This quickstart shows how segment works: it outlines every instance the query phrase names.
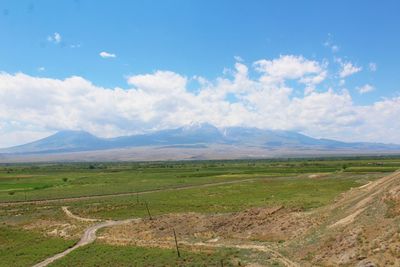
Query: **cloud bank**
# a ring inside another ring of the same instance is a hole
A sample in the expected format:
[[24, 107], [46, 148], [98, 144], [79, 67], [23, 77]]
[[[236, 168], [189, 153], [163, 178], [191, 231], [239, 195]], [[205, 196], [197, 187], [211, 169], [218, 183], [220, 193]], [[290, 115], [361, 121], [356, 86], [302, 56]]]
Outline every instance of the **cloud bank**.
[[[0, 147], [15, 145], [35, 139], [63, 129], [85, 130], [97, 135], [107, 137], [145, 132], [197, 123], [208, 122], [218, 127], [241, 126], [299, 131], [317, 137], [332, 138], [349, 141], [368, 141], [400, 143], [400, 119], [400, 97], [380, 100], [370, 105], [360, 106], [353, 103], [351, 94], [348, 90], [331, 88], [323, 85], [328, 77], [346, 77], [337, 73], [329, 73], [326, 62], [307, 59], [301, 56], [287, 55], [272, 59], [262, 59], [248, 65], [238, 61], [232, 70], [212, 81], [199, 76], [189, 77], [170, 71], [160, 71], [127, 77], [127, 88], [106, 88], [98, 86], [83, 78], [75, 76], [64, 79], [40, 78], [20, 73], [13, 74], [0, 72]], [[342, 65], [348, 73], [354, 72], [354, 66], [350, 68]], [[192, 89], [194, 85], [198, 85], [196, 90]]]

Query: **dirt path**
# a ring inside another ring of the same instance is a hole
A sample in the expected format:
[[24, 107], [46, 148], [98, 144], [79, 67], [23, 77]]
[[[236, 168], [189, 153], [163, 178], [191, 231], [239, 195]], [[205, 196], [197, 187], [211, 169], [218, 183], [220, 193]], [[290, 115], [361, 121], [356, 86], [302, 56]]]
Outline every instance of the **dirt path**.
[[69, 208], [65, 206], [63, 206], [62, 209], [67, 216], [74, 219], [81, 221], [87, 222], [91, 222], [102, 221], [99, 219], [95, 219], [79, 217], [80, 216], [75, 215], [67, 209]]
[[[128, 220], [114, 221], [107, 221], [95, 224], [91, 226], [86, 229], [81, 237], [80, 241], [70, 248], [64, 251], [46, 259], [39, 263], [34, 265], [33, 267], [44, 267], [48, 265], [56, 260], [61, 258], [67, 255], [80, 247], [90, 244], [96, 240], [96, 234], [97, 230], [102, 229], [100, 228], [108, 227], [140, 221], [142, 219], [126, 219]], [[66, 207], [62, 207], [63, 211], [65, 212], [67, 216], [81, 221], [98, 221], [95, 219], [83, 218], [73, 214]]]
[[357, 216], [363, 212], [367, 208], [371, 202], [375, 200], [375, 196], [384, 192], [387, 192], [390, 187], [397, 183], [400, 179], [400, 172], [398, 171], [392, 174], [379, 179], [357, 188], [355, 188], [345, 194], [344, 198], [340, 200], [331, 207], [331, 209], [346, 209], [345, 217], [340, 219], [328, 226], [330, 228], [334, 227], [347, 225], [353, 222]]
[[266, 178], [250, 178], [252, 179], [247, 179], [230, 181], [210, 183], [203, 184], [197, 185], [188, 185], [176, 187], [158, 189], [136, 192], [118, 193], [112, 194], [96, 195], [86, 196], [72, 197], [52, 199], [36, 200], [24, 201], [4, 202], [0, 202], [0, 206], [4, 206], [26, 204], [44, 204], [58, 202], [67, 202], [85, 200], [105, 198], [124, 196], [140, 195], [152, 193], [174, 191], [199, 188], [211, 187], [213, 186], [226, 185], [240, 183], [257, 181]]
[[34, 265], [33, 267], [42, 267], [46, 266], [54, 261], [63, 257], [80, 247], [87, 245], [95, 241], [96, 237], [96, 231], [102, 228], [107, 227], [124, 224], [126, 223], [130, 223], [138, 219], [129, 219], [131, 220], [117, 221], [107, 221], [100, 223], [94, 225], [86, 229], [80, 240], [77, 244], [70, 248], [64, 251], [46, 259], [43, 261], [39, 263]]

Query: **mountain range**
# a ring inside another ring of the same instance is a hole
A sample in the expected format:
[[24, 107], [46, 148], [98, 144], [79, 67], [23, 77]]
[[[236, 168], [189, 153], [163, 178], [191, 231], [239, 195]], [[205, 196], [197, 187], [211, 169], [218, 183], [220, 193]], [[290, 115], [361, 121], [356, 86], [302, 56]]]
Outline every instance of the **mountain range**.
[[305, 150], [334, 151], [349, 150], [362, 152], [369, 151], [400, 151], [400, 145], [378, 143], [356, 142], [349, 143], [327, 139], [321, 139], [313, 138], [297, 132], [277, 130], [268, 130], [255, 128], [237, 127], [218, 128], [209, 124], [198, 124], [172, 129], [163, 130], [145, 134], [118, 137], [114, 138], [101, 138], [84, 131], [60, 131], [48, 137], [26, 144], [8, 148], [0, 149], [0, 154], [5, 155], [50, 154], [91, 151], [96, 151], [145, 147], [154, 147], [184, 149], [206, 148], [214, 145], [218, 145], [249, 149], [254, 148], [266, 150]]

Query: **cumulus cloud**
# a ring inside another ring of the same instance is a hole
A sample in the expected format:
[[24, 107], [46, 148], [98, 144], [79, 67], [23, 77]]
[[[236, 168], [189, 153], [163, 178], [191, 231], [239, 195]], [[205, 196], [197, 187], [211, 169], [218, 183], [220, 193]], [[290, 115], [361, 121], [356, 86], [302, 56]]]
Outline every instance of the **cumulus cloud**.
[[314, 85], [318, 84], [324, 80], [326, 76], [326, 71], [324, 65], [316, 61], [308, 60], [301, 56], [286, 55], [272, 60], [265, 60], [265, 59], [254, 62], [255, 69], [259, 72], [263, 74], [260, 79], [262, 82], [271, 84], [276, 82], [280, 83], [289, 80], [298, 80], [302, 83], [309, 85]]
[[[20, 136], [21, 143], [49, 133], [64, 129], [86, 130], [100, 136], [109, 137], [177, 127], [196, 122], [208, 122], [219, 127], [242, 126], [299, 131], [317, 137], [333, 138], [349, 141], [360, 141], [399, 142], [400, 123], [398, 119], [400, 112], [400, 98], [385, 99], [366, 106], [355, 105], [348, 90], [326, 89], [322, 85], [328, 74], [326, 63], [307, 59], [301, 56], [284, 55], [277, 58], [259, 60], [249, 65], [239, 62], [226, 74], [214, 80], [208, 80], [202, 77], [189, 78], [179, 73], [159, 70], [151, 73], [127, 76], [127, 88], [102, 88], [81, 77], [74, 76], [64, 79], [40, 78], [20, 73], [0, 73], [0, 137]], [[2, 141], [0, 146], [13, 145], [15, 140]], [[199, 85], [197, 90], [189, 89], [191, 81]], [[296, 93], [299, 87], [308, 92], [303, 95]], [[317, 90], [310, 90], [313, 86]]]
[[372, 85], [368, 84], [366, 84], [362, 86], [357, 88], [357, 91], [361, 94], [369, 93], [370, 92], [374, 90], [375, 89]]
[[55, 32], [55, 33], [47, 37], [47, 39], [48, 41], [53, 43], [58, 44], [60, 43], [62, 39], [61, 34], [60, 34], [57, 32]]
[[180, 75], [176, 73], [169, 71], [156, 71], [155, 73], [151, 74], [137, 75], [128, 77], [128, 84], [132, 85], [140, 90], [142, 90], [148, 93], [157, 93], [166, 94], [175, 92], [179, 93], [184, 91], [187, 82], [187, 78]]
[[116, 58], [116, 54], [111, 53], [104, 51], [103, 51], [99, 53], [100, 57], [105, 58]]
[[340, 72], [339, 73], [340, 78], [345, 78], [361, 71], [362, 69], [362, 68], [357, 66], [350, 62], [344, 62], [343, 60], [339, 59], [337, 59], [337, 62], [340, 64], [341, 68]]

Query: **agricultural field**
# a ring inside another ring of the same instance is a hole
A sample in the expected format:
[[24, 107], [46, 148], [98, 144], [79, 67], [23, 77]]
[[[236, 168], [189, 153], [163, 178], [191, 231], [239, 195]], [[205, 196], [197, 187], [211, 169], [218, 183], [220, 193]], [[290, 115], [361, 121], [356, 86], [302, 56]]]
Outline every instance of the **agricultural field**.
[[[354, 264], [358, 261], [359, 251], [341, 258], [328, 253], [325, 247], [317, 249], [321, 254], [315, 252], [317, 247], [330, 242], [333, 248], [344, 241], [334, 239], [331, 235], [336, 231], [347, 232], [340, 227], [349, 227], [354, 223], [366, 223], [351, 229], [355, 239], [362, 243], [364, 252], [361, 261], [372, 257], [368, 252], [373, 229], [373, 221], [384, 218], [386, 230], [399, 238], [388, 242], [396, 255], [396, 242], [400, 242], [400, 231], [393, 227], [399, 220], [396, 193], [393, 198], [389, 193], [399, 185], [395, 171], [400, 168], [400, 157], [296, 159], [169, 162], [28, 164], [0, 165], [0, 266], [31, 266], [72, 247], [72, 252], [50, 262], [48, 266], [286, 266], [310, 266], [330, 264]], [[343, 223], [340, 219], [359, 204], [366, 202], [354, 212], [361, 219], [367, 211], [366, 221], [350, 218]], [[396, 257], [390, 254], [384, 258], [397, 265]], [[376, 203], [383, 203], [385, 209], [370, 209]], [[77, 241], [85, 243], [75, 248]], [[88, 233], [85, 241], [83, 233]]]

